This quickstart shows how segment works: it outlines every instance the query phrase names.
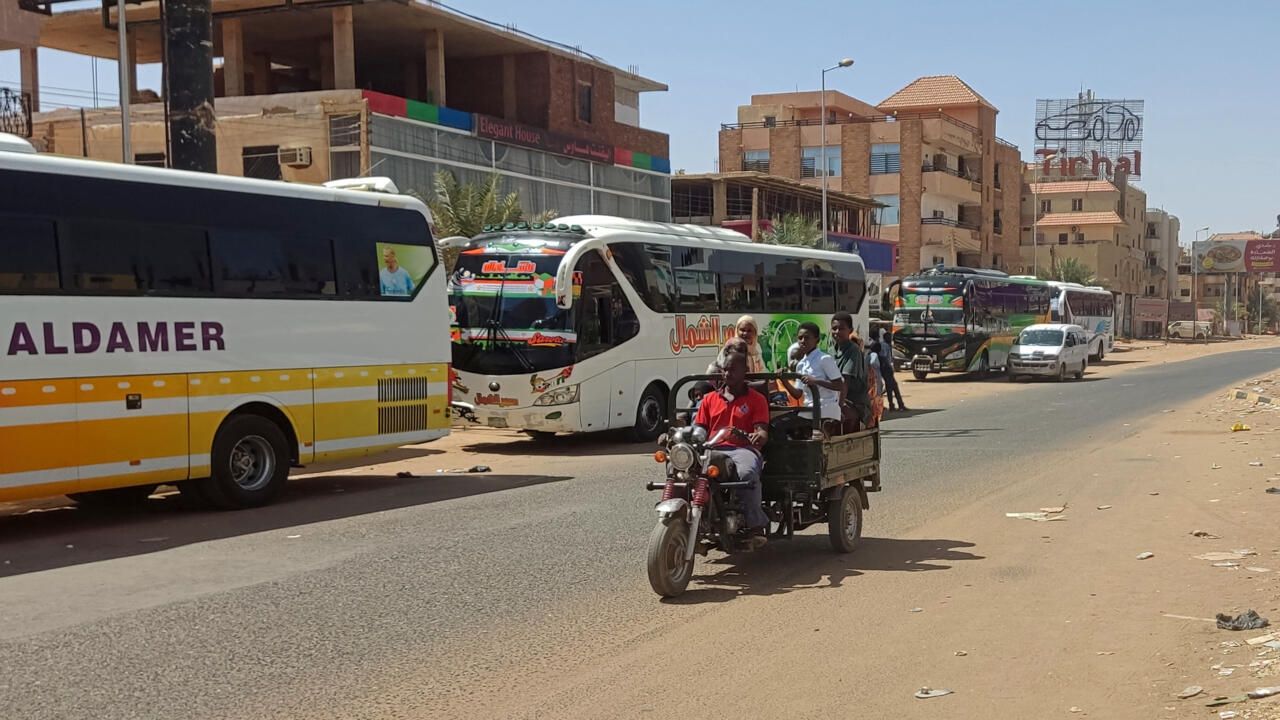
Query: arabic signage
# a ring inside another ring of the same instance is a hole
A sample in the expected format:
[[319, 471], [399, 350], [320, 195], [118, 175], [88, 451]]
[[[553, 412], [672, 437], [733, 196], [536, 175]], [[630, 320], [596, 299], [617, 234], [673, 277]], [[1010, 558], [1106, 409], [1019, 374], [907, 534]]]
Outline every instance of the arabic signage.
[[1058, 175], [1068, 177], [1093, 176], [1110, 179], [1122, 172], [1133, 178], [1141, 177], [1142, 145], [1144, 118], [1144, 100], [1108, 100], [1095, 98], [1091, 90], [1072, 99], [1041, 99], [1036, 101], [1036, 155], [1044, 161], [1043, 170], [1046, 176]]
[[731, 324], [723, 328], [719, 315], [704, 315], [692, 322], [682, 314], [674, 316], [675, 327], [670, 331], [669, 339], [671, 351], [676, 356], [683, 350], [694, 350], [705, 347], [719, 347], [735, 334], [735, 327]]
[[534, 148], [561, 155], [608, 164], [614, 164], [614, 150], [613, 146], [568, 137], [539, 128], [532, 127], [493, 117], [476, 114], [475, 132], [478, 136], [511, 144]]
[[1280, 239], [1261, 239], [1210, 240], [1201, 241], [1193, 243], [1193, 253], [1196, 272], [1214, 274], [1257, 272], [1280, 272]]

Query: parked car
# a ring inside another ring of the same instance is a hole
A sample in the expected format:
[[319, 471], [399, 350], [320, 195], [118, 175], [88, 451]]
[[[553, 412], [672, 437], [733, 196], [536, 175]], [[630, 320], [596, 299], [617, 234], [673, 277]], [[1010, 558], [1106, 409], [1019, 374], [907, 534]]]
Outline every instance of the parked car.
[[1023, 376], [1047, 376], [1063, 382], [1069, 374], [1080, 380], [1087, 369], [1089, 353], [1089, 341], [1087, 332], [1080, 326], [1067, 324], [1034, 324], [1022, 330], [1010, 351], [1007, 369], [1008, 379], [1012, 382]]
[[1211, 323], [1204, 321], [1184, 321], [1171, 322], [1168, 327], [1168, 337], [1175, 339], [1191, 338], [1198, 339], [1205, 339], [1211, 334]]

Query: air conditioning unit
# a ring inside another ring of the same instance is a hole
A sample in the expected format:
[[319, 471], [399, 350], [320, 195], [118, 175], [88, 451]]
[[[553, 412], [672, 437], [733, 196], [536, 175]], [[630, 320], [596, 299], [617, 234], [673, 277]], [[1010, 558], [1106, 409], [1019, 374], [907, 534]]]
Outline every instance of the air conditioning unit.
[[279, 165], [301, 168], [309, 167], [312, 163], [312, 155], [310, 147], [295, 147], [291, 148], [279, 148], [277, 152]]
[[1075, 234], [1079, 232], [1079, 227], [1077, 226], [1071, 226], [1069, 231], [1073, 234]]

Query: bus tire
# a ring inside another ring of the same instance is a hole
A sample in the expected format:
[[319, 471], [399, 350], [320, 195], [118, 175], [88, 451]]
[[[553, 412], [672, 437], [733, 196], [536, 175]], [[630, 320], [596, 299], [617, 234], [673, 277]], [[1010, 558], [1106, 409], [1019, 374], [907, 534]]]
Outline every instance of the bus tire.
[[82, 507], [92, 509], [117, 510], [141, 507], [158, 486], [154, 484], [141, 485], [73, 493], [66, 496]]
[[918, 381], [923, 381], [927, 379], [928, 373], [925, 371], [913, 370], [913, 377]]
[[653, 442], [661, 435], [667, 415], [666, 400], [666, 394], [658, 383], [652, 383], [646, 387], [639, 400], [636, 412], [635, 423], [629, 431], [630, 438], [636, 442]]
[[232, 416], [224, 422], [214, 439], [211, 456], [211, 477], [198, 481], [200, 493], [216, 508], [226, 510], [259, 507], [271, 502], [283, 491], [290, 467], [290, 457], [286, 438], [282, 429], [269, 419], [255, 414], [246, 413]]

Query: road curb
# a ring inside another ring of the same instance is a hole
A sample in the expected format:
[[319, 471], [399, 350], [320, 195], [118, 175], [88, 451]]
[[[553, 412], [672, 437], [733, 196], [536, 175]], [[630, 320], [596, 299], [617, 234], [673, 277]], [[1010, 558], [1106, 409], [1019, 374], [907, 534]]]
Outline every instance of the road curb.
[[1243, 390], [1236, 389], [1228, 393], [1228, 398], [1231, 399], [1252, 401], [1255, 404], [1280, 404], [1277, 400], [1271, 397]]

